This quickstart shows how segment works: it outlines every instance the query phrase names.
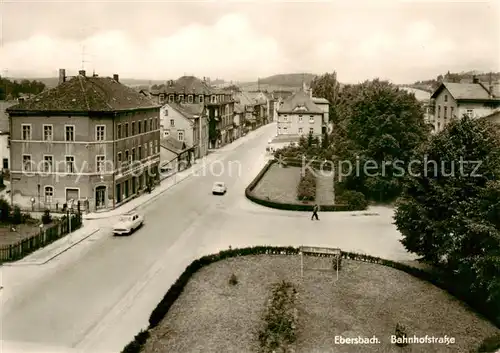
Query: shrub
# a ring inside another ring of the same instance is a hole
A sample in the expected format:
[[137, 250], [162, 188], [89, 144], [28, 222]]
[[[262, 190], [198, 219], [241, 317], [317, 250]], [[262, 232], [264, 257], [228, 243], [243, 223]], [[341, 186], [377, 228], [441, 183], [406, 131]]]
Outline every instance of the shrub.
[[297, 187], [297, 199], [303, 201], [314, 201], [316, 194], [316, 178], [312, 172], [307, 168], [302, 176]]
[[234, 286], [238, 284], [238, 280], [235, 274], [234, 273], [230, 276], [229, 280], [229, 284]]
[[402, 347], [406, 346], [408, 343], [404, 341], [406, 339], [407, 335], [406, 328], [402, 325], [398, 323], [397, 323], [395, 328], [396, 344], [397, 346]]
[[13, 224], [19, 224], [23, 223], [23, 216], [20, 208], [16, 205], [13, 209], [12, 216], [11, 220]]
[[9, 221], [9, 219], [11, 215], [11, 207], [9, 203], [2, 197], [1, 199], [0, 197], [0, 221], [5, 222]]
[[41, 219], [42, 221], [42, 223], [46, 225], [51, 223], [52, 221], [52, 217], [49, 210], [47, 209], [46, 209], [43, 214]]
[[480, 346], [477, 351], [479, 353], [491, 353], [498, 352], [498, 349], [500, 349], [500, 334], [495, 335], [484, 340]]
[[365, 210], [368, 206], [368, 202], [365, 197], [363, 193], [357, 191], [345, 190], [336, 199], [342, 203], [347, 205], [347, 209], [350, 211], [354, 211]]

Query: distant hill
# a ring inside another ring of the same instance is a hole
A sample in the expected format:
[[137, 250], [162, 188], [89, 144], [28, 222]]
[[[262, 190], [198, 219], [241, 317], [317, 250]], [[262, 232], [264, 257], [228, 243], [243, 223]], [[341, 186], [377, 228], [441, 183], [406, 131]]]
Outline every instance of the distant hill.
[[438, 75], [435, 79], [431, 79], [420, 81], [415, 82], [411, 84], [401, 85], [405, 86], [423, 90], [432, 93], [437, 89], [442, 82], [468, 83], [472, 82], [474, 76], [476, 76], [480, 81], [487, 84], [490, 80], [494, 83], [498, 83], [500, 80], [500, 72], [491, 73], [486, 73], [475, 70], [470, 71], [457, 73], [446, 72], [448, 73], [442, 75]]
[[304, 81], [308, 86], [317, 75], [308, 73], [292, 73], [290, 74], [279, 74], [259, 79], [259, 82], [261, 85], [266, 84], [271, 86], [296, 87], [302, 87]]
[[[149, 87], [149, 84], [164, 84], [166, 80], [152, 80], [138, 79], [134, 79], [120, 78], [120, 82], [128, 86], [135, 87], [140, 86]], [[58, 77], [50, 77], [48, 78], [33, 78], [30, 80], [36, 80], [41, 82], [45, 84], [49, 88], [53, 88], [57, 86], [59, 81]], [[19, 81], [25, 78], [10, 78], [11, 80], [15, 80]]]

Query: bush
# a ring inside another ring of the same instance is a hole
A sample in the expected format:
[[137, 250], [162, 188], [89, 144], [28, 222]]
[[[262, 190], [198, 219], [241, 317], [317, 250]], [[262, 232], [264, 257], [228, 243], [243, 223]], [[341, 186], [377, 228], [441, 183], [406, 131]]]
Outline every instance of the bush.
[[345, 190], [335, 199], [339, 201], [343, 204], [347, 205], [347, 209], [350, 211], [356, 211], [365, 210], [368, 206], [368, 202], [365, 197], [363, 193], [357, 191]]
[[238, 284], [238, 280], [235, 274], [234, 273], [230, 276], [229, 280], [229, 284], [234, 286]]
[[407, 333], [406, 328], [402, 325], [398, 323], [397, 323], [395, 328], [396, 344], [397, 346], [402, 347], [406, 346], [408, 343], [404, 341], [407, 337]]
[[51, 223], [52, 221], [52, 217], [49, 210], [47, 209], [46, 209], [43, 214], [41, 219], [43, 224], [46, 225]]
[[0, 221], [4, 222], [8, 222], [11, 216], [11, 210], [12, 210], [10, 205], [3, 197], [1, 198], [0, 199]]
[[483, 341], [483, 342], [480, 346], [477, 351], [479, 353], [493, 353], [497, 352], [500, 348], [500, 334], [491, 337], [489, 337]]
[[316, 194], [316, 178], [312, 172], [307, 168], [302, 176], [297, 187], [297, 199], [301, 201], [314, 201]]
[[23, 216], [20, 208], [16, 205], [13, 210], [12, 215], [11, 222], [14, 224], [19, 224], [23, 223]]

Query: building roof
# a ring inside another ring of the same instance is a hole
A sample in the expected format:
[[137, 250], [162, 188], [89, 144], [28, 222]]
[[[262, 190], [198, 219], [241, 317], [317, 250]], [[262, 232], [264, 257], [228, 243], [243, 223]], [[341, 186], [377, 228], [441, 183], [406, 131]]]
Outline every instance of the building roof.
[[238, 92], [235, 96], [236, 105], [245, 106], [252, 106], [256, 104], [256, 102], [249, 96], [248, 92]]
[[309, 94], [302, 90], [301, 90], [290, 97], [284, 100], [282, 106], [278, 109], [278, 113], [290, 113], [296, 111], [302, 111], [310, 113], [324, 113], [313, 101]]
[[324, 98], [312, 97], [312, 101], [316, 104], [330, 104], [330, 102], [326, 99]]
[[8, 112], [23, 111], [78, 112], [108, 112], [159, 107], [147, 97], [133, 89], [120, 83], [109, 77], [87, 77], [83, 75], [78, 75], [50, 90], [44, 91], [33, 98], [25, 101], [8, 109]]
[[[448, 90], [455, 100], [491, 100], [489, 93], [487, 89], [483, 84], [475, 83], [453, 83], [443, 82], [438, 88], [432, 95], [431, 98], [436, 98], [445, 87]], [[492, 99], [499, 99], [497, 96]]]
[[167, 136], [169, 137], [162, 138], [160, 141], [160, 146], [167, 149], [172, 152], [179, 154], [186, 150], [188, 148], [187, 147], [185, 143], [186, 142], [180, 141], [171, 136]]
[[17, 101], [0, 101], [0, 134], [7, 133], [9, 133], [10, 129], [9, 118], [6, 112], [6, 109], [12, 106], [17, 104]]
[[249, 99], [251, 99], [254, 103], [255, 104], [266, 104], [266, 99], [267, 99], [264, 93], [260, 92], [245, 92], [247, 95]]
[[172, 93], [179, 93], [200, 95], [223, 94], [227, 94], [229, 93], [216, 89], [212, 88], [207, 82], [200, 79], [194, 76], [183, 76], [178, 79], [174, 81], [167, 82], [166, 86], [158, 91], [152, 93], [153, 95], [157, 95], [161, 93], [169, 94]]
[[204, 111], [205, 107], [203, 103], [194, 103], [190, 104], [180, 103], [168, 103], [169, 107], [170, 106], [186, 117], [190, 119], [194, 119], [202, 115]]
[[483, 118], [488, 118], [490, 119], [495, 117], [499, 117], [500, 115], [500, 108], [498, 108], [494, 110], [487, 115], [483, 116]]

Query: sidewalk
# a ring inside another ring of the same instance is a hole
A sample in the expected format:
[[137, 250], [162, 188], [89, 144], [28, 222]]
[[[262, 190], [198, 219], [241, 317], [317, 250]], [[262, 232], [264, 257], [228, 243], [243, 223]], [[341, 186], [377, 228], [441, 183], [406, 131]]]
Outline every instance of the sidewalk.
[[87, 220], [104, 219], [122, 215], [132, 211], [153, 201], [163, 194], [167, 190], [201, 170], [208, 167], [215, 162], [224, 158], [224, 154], [231, 151], [240, 146], [249, 140], [262, 135], [268, 131], [268, 128], [273, 125], [271, 123], [249, 133], [245, 136], [229, 144], [222, 147], [215, 152], [208, 155], [201, 159], [196, 160], [194, 164], [190, 168], [174, 174], [160, 182], [160, 184], [154, 188], [150, 194], [144, 194], [135, 198], [113, 210], [107, 211], [84, 214], [82, 219]]
[[4, 263], [3, 266], [20, 266], [41, 265], [46, 263], [68, 250], [99, 231], [98, 227], [86, 225], [84, 224], [81, 228], [36, 251], [20, 260], [10, 263]]

